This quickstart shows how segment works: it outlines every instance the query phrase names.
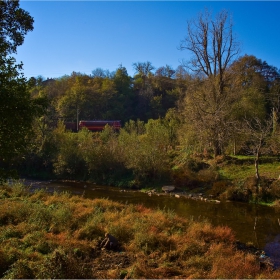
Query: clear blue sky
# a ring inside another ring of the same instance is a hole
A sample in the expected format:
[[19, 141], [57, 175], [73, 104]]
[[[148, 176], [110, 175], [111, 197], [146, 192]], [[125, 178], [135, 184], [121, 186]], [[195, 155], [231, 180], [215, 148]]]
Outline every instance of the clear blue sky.
[[46, 78], [55, 78], [70, 74], [74, 71], [89, 74], [96, 68], [112, 71], [116, 70], [120, 64], [125, 67], [130, 75], [134, 76], [133, 63], [150, 61], [154, 67], [158, 68], [167, 64], [175, 69], [179, 66], [182, 59], [188, 59], [189, 52], [177, 50], [180, 42], [186, 35], [186, 21], [196, 17], [205, 8], [212, 10], [214, 14], [226, 8], [232, 16], [234, 24], [233, 30], [241, 44], [242, 50], [241, 55], [246, 54], [254, 55], [258, 58], [264, 60], [270, 65], [280, 68], [280, 2], [242, 1], [152, 1], [121, 1], [20, 1], [20, 7], [28, 11], [35, 21], [33, 31], [26, 36], [24, 44], [18, 48], [17, 61], [22, 61], [24, 65], [24, 73], [27, 78], [34, 77], [41, 75]]

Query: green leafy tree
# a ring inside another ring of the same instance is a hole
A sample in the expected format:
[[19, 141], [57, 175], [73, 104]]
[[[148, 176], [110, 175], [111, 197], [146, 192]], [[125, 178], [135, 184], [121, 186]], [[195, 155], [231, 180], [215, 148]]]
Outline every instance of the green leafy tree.
[[[232, 106], [231, 115], [235, 122], [233, 129], [237, 128], [237, 134], [231, 138], [234, 140], [234, 151], [238, 152], [240, 147], [244, 146], [244, 142], [250, 141], [250, 135], [246, 138], [246, 133], [239, 134], [238, 132], [242, 126], [243, 128], [245, 119], [247, 124], [250, 119], [259, 120], [254, 123], [262, 123], [268, 120], [274, 120], [274, 131], [276, 131], [277, 123], [278, 107], [277, 94], [274, 90], [276, 89], [278, 74], [274, 67], [269, 66], [264, 62], [254, 56], [245, 55], [241, 57], [232, 64], [229, 71], [230, 71], [234, 78], [232, 85], [232, 89], [235, 93], [236, 99]], [[271, 114], [275, 116], [271, 119]]]
[[163, 118], [169, 108], [174, 108], [178, 99], [178, 93], [176, 90], [176, 80], [174, 79], [175, 75], [175, 71], [168, 65], [156, 69], [154, 77], [153, 75], [152, 79], [152, 83], [154, 95], [151, 101], [151, 116], [154, 118]]
[[157, 181], [169, 176], [170, 165], [169, 154], [168, 152], [171, 147], [170, 127], [166, 123], [166, 121], [161, 119], [155, 120], [150, 119], [146, 125], [140, 121], [135, 122], [130, 120], [120, 132], [119, 139], [120, 147], [123, 151], [124, 163], [127, 168], [133, 171], [135, 179], [135, 184], [139, 185], [144, 182], [149, 183]]
[[26, 147], [32, 126], [32, 121], [37, 109], [36, 101], [32, 100], [28, 91], [27, 82], [22, 73], [22, 65], [16, 63], [11, 54], [16, 53], [17, 47], [23, 43], [24, 37], [28, 32], [33, 30], [33, 18], [25, 11], [19, 7], [19, 1], [1, 1], [0, 4], [0, 89], [0, 97], [1, 101], [0, 106], [0, 164], [1, 172], [0, 177], [4, 178], [12, 174], [3, 168], [11, 169], [12, 161], [16, 156], [21, 156]]
[[87, 89], [85, 85], [83, 84], [82, 77], [78, 76], [74, 76], [74, 82], [68, 90], [67, 90], [65, 95], [59, 99], [58, 107], [60, 112], [61, 112], [61, 116], [67, 119], [75, 119], [76, 121], [76, 126], [77, 132], [79, 128], [78, 123], [79, 125], [79, 120], [80, 114], [84, 107], [86, 103], [86, 93]]
[[43, 84], [45, 80], [39, 77], [37, 78], [31, 78], [28, 82], [28, 90], [32, 98], [32, 100], [36, 105], [38, 113], [36, 115], [33, 119], [32, 124], [32, 137], [30, 137], [30, 141], [28, 146], [26, 147], [26, 151], [24, 159], [21, 163], [19, 169], [22, 175], [43, 177], [47, 178], [51, 173], [52, 167], [52, 155], [54, 151], [54, 145], [52, 145], [52, 132], [54, 124], [51, 103], [45, 92]]
[[136, 108], [137, 118], [139, 118], [142, 120], [146, 121], [150, 118], [152, 117], [150, 107], [154, 94], [152, 83], [152, 79], [154, 67], [151, 63], [151, 62], [148, 61], [143, 63], [138, 62], [133, 64], [134, 69], [136, 73], [134, 76], [133, 88], [136, 96], [137, 96], [137, 104]]
[[116, 93], [114, 96], [113, 100], [115, 107], [114, 105], [113, 111], [114, 119], [119, 118], [124, 123], [130, 120], [131, 119], [136, 119], [135, 110], [136, 99], [132, 89], [132, 79], [128, 74], [126, 68], [121, 65], [116, 71], [114, 76], [113, 79], [115, 86]]
[[32, 122], [34, 114], [33, 103], [28, 92], [25, 78], [19, 76], [18, 67], [12, 64], [13, 60], [8, 60], [5, 66], [6, 69], [1, 69], [0, 80], [0, 93], [1, 97], [0, 112], [0, 161], [1, 165], [6, 163], [10, 163], [12, 158], [19, 155], [24, 151], [28, 141], [27, 137], [31, 131], [32, 127]]
[[109, 78], [103, 78], [101, 82], [100, 86], [97, 90], [96, 94], [98, 95], [99, 99], [99, 105], [101, 105], [98, 111], [99, 111], [100, 117], [98, 118], [105, 119], [113, 119], [118, 116], [114, 115], [114, 113], [115, 108], [114, 103], [114, 96], [115, 98], [117, 91], [116, 93], [115, 85], [113, 80]]

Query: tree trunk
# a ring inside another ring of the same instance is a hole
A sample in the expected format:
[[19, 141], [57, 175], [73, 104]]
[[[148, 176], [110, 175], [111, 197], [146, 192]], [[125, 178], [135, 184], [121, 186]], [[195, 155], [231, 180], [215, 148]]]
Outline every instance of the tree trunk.
[[76, 112], [76, 125], [77, 133], [79, 130], [79, 113], [80, 111], [78, 106], [77, 105]]
[[256, 192], [258, 197], [259, 191], [259, 184], [260, 180], [259, 169], [259, 156], [260, 148], [258, 147], [256, 151], [255, 162], [255, 174], [257, 181]]
[[216, 157], [220, 155], [222, 155], [222, 151], [220, 143], [218, 140], [215, 140], [214, 143], [214, 157]]
[[260, 178], [259, 173], [259, 156], [256, 156], [255, 161], [255, 175], [258, 181], [259, 181]]

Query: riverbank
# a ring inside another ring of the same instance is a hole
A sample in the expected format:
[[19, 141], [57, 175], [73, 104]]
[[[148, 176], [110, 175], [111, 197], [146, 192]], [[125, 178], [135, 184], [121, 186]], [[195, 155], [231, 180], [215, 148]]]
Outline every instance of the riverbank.
[[[85, 181], [77, 181], [86, 184], [92, 184], [96, 181], [96, 184], [113, 186], [127, 191], [131, 190], [146, 191], [156, 190], [157, 194], [162, 194], [161, 188], [166, 184], [174, 185], [176, 188], [176, 194], [180, 196], [188, 196], [192, 199], [200, 199], [203, 195], [203, 199], [215, 201], [234, 201], [259, 204], [280, 207], [280, 198], [279, 159], [275, 156], [264, 156], [260, 158], [259, 167], [259, 180], [255, 176], [254, 156], [219, 156], [215, 158], [208, 157], [201, 155], [192, 155], [185, 165], [178, 165], [173, 167], [171, 171], [166, 173], [169, 176], [164, 176], [149, 178], [149, 176], [142, 176], [140, 180], [122, 173], [122, 176], [114, 176], [116, 170], [113, 168], [107, 170], [103, 176], [87, 176], [72, 176], [66, 174], [58, 176], [53, 174], [50, 178], [57, 181], [59, 180], [54, 178], [71, 178], [79, 179], [84, 178]], [[75, 180], [62, 180], [62, 182], [78, 182]], [[199, 193], [203, 194], [198, 198]]]
[[[141, 205], [124, 204], [105, 199], [97, 198], [93, 200], [63, 192], [46, 193], [45, 191], [29, 192], [18, 183], [11, 188], [6, 186], [0, 188], [0, 215], [1, 229], [0, 238], [2, 242], [0, 254], [0, 272], [2, 278], [34, 278], [62, 278], [89, 279], [104, 278], [108, 279], [131, 278], [135, 279], [168, 278], [204, 278], [212, 279], [223, 278], [232, 279], [255, 278], [280, 278], [280, 272], [269, 267], [261, 267], [258, 256], [248, 251], [243, 251], [238, 248], [235, 237], [230, 228], [223, 226], [214, 227], [206, 221], [199, 222], [177, 216], [173, 211], [147, 208]], [[99, 245], [106, 231], [116, 237], [120, 244], [119, 250], [115, 251], [101, 250]]]
[[[213, 203], [220, 203], [220, 200], [214, 199], [213, 195], [207, 195], [206, 193], [202, 193], [203, 189], [199, 188], [193, 190], [189, 192], [184, 191], [174, 187], [173, 191], [165, 191], [160, 188], [154, 189], [137, 189], [139, 190], [131, 189], [125, 189], [116, 187], [112, 187], [118, 191], [123, 193], [126, 192], [139, 192], [147, 194], [149, 196], [166, 196], [180, 198], [184, 198], [188, 199], [197, 200]], [[66, 184], [79, 184], [82, 191], [87, 190], [88, 186], [92, 186], [92, 182], [88, 182], [69, 180], [62, 180], [58, 181], [54, 180], [50, 180], [44, 181], [28, 179], [22, 179], [21, 182], [25, 185], [31, 187], [32, 189], [43, 188], [47, 189], [49, 185], [55, 182], [59, 184], [61, 183]], [[97, 188], [95, 187], [91, 187], [92, 190]]]
[[24, 182], [31, 186], [31, 190], [34, 191], [42, 188], [50, 193], [55, 193], [68, 192], [72, 194], [77, 194], [83, 197], [94, 199], [99, 198], [106, 198], [118, 202], [125, 203], [140, 204], [155, 209], [169, 209], [180, 216], [197, 221], [209, 220], [214, 226], [227, 225], [235, 232], [236, 236], [245, 247], [254, 248], [261, 248], [255, 250], [256, 252], [265, 249], [266, 253], [275, 260], [280, 259], [275, 249], [279, 244], [272, 239], [277, 237], [279, 233], [279, 216], [275, 208], [253, 204], [224, 201], [218, 201], [210, 197], [206, 198], [205, 194], [198, 192], [202, 189], [197, 189], [194, 193], [187, 194], [180, 190], [174, 189], [172, 193], [167, 193], [159, 189], [132, 190], [106, 186], [99, 186], [90, 182], [64, 181], [32, 181], [28, 180]]

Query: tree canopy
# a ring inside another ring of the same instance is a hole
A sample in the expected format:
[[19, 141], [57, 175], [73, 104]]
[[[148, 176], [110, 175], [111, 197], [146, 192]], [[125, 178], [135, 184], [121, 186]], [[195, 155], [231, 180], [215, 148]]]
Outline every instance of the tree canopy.
[[33, 30], [33, 24], [34, 20], [33, 19], [28, 12], [24, 10], [19, 7], [19, 0], [2, 0], [0, 3], [0, 30], [1, 28], [0, 37], [0, 52], [1, 56], [5, 56], [9, 54], [16, 53], [17, 47], [23, 44], [25, 35], [29, 32]]

